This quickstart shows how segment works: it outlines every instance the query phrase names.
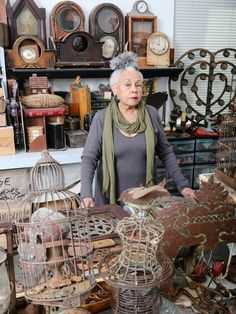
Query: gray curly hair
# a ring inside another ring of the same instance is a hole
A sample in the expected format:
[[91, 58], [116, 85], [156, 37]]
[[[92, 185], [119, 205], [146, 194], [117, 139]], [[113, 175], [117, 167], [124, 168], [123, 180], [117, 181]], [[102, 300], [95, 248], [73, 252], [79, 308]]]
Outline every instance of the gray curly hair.
[[121, 73], [125, 70], [129, 70], [136, 71], [140, 76], [140, 78], [143, 82], [143, 77], [142, 73], [138, 70], [137, 61], [137, 54], [136, 54], [133, 52], [129, 51], [125, 51], [114, 58], [110, 61], [110, 68], [114, 70], [112, 74], [111, 75], [109, 84], [112, 86], [116, 83]]

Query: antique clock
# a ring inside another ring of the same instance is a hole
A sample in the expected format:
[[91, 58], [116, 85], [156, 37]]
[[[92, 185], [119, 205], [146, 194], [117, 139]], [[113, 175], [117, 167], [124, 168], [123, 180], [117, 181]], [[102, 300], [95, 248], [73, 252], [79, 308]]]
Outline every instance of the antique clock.
[[166, 34], [165, 34], [161, 32], [154, 32], [148, 37], [147, 44], [147, 64], [149, 65], [162, 66], [169, 66], [170, 62], [170, 43], [169, 39]]
[[105, 62], [102, 59], [102, 47], [103, 43], [95, 41], [95, 39], [87, 32], [78, 31], [67, 35], [61, 40], [55, 41], [56, 51], [57, 55], [57, 59], [56, 66], [59, 67], [84, 66], [84, 67], [88, 66], [105, 66]]
[[124, 44], [124, 18], [122, 13], [120, 9], [116, 6], [112, 4], [105, 3], [97, 6], [91, 12], [89, 16], [89, 31], [96, 41], [99, 41], [103, 43], [102, 48], [102, 57], [107, 60], [111, 59], [123, 50]]
[[62, 1], [53, 7], [53, 8], [50, 15], [50, 30], [51, 36], [53, 40], [61, 40], [67, 35], [73, 32], [78, 31], [84, 31], [84, 26], [85, 18], [84, 13], [82, 9], [79, 5], [74, 2], [70, 1]]
[[34, 36], [21, 36], [14, 42], [12, 50], [6, 50], [6, 55], [7, 67], [12, 68], [49, 68], [55, 66], [55, 51], [46, 50], [44, 45], [41, 40]]
[[144, 1], [140, 0], [135, 2], [132, 10], [126, 17], [126, 40], [129, 44], [129, 50], [136, 52], [138, 56], [138, 63], [139, 67], [143, 67], [147, 66], [146, 58], [147, 50], [147, 40], [150, 34], [157, 30], [157, 16], [154, 15], [149, 11], [147, 3]]
[[34, 1], [35, 0], [17, 0], [11, 8], [10, 3], [8, 0], [6, 6], [8, 23], [9, 27], [10, 43], [10, 47], [14, 44], [15, 40], [21, 36], [34, 36], [41, 40], [46, 48], [46, 25], [45, 27], [46, 12], [44, 8], [38, 8]]

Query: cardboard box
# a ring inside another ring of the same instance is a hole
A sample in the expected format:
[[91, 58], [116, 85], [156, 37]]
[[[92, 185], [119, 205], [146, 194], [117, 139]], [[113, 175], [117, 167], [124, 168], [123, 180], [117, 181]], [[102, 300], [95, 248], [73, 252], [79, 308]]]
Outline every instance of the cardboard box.
[[5, 127], [0, 127], [0, 154], [1, 156], [8, 155], [14, 155], [15, 153], [14, 133], [12, 126], [7, 126]]
[[7, 124], [6, 113], [0, 113], [0, 127], [4, 127], [8, 125]]

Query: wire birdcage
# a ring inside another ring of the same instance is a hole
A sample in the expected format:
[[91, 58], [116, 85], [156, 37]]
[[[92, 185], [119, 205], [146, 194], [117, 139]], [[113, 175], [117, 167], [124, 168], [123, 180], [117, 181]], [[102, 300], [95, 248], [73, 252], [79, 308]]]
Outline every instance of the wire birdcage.
[[[25, 297], [33, 303], [68, 308], [80, 306], [95, 284], [95, 279], [92, 260], [92, 246], [88, 226], [88, 213], [86, 209], [81, 207], [81, 201], [78, 195], [65, 188], [63, 171], [58, 162], [49, 155], [47, 151], [44, 151], [41, 158], [31, 170], [30, 179], [30, 194], [20, 204], [17, 213], [16, 222], [18, 251], [22, 268], [24, 279]], [[75, 241], [73, 234], [74, 228], [77, 228], [77, 236]]]
[[134, 214], [130, 217], [122, 219], [117, 226], [116, 231], [121, 239], [123, 248], [121, 252], [108, 254], [101, 262], [101, 269], [104, 280], [108, 282], [113, 288], [112, 297], [112, 308], [114, 313], [124, 314], [145, 313], [149, 314], [159, 313], [162, 303], [160, 290], [161, 284], [169, 278], [172, 273], [172, 269], [171, 262], [166, 255], [158, 250], [158, 244], [164, 234], [164, 229], [162, 225], [150, 217], [149, 212], [150, 206], [142, 205], [131, 205], [134, 206]]
[[221, 124], [220, 134], [218, 142], [217, 159], [217, 164], [216, 177], [221, 181], [235, 190], [236, 190], [236, 113], [231, 113], [233, 114], [223, 116]]

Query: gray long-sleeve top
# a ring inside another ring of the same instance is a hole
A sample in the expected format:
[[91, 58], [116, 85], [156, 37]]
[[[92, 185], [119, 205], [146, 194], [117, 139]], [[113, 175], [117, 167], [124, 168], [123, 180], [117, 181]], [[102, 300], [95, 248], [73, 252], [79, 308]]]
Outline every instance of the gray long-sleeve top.
[[[117, 200], [123, 190], [130, 188], [145, 185], [146, 181], [146, 149], [145, 136], [144, 132], [140, 133], [133, 137], [126, 137], [113, 125], [113, 136], [115, 156], [114, 164], [116, 176], [116, 192]], [[93, 197], [93, 192], [92, 190], [93, 180], [96, 171], [94, 200], [96, 205], [109, 204], [109, 200], [107, 199], [102, 191], [103, 182], [102, 167], [102, 135], [106, 108], [97, 112], [94, 117], [91, 126], [83, 152], [82, 156], [81, 175], [81, 197]], [[153, 127], [155, 141], [154, 172], [154, 183], [157, 184], [156, 180], [158, 169], [155, 162], [156, 156], [162, 161], [166, 169], [174, 180], [179, 191], [181, 192], [183, 188], [189, 186], [188, 182], [181, 172], [179, 165], [177, 163], [175, 155], [172, 148], [168, 142], [159, 117], [158, 111], [154, 107], [146, 105], [147, 109], [150, 115]]]

